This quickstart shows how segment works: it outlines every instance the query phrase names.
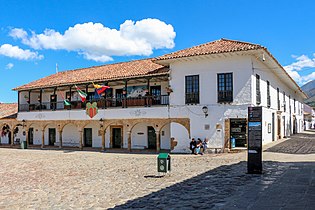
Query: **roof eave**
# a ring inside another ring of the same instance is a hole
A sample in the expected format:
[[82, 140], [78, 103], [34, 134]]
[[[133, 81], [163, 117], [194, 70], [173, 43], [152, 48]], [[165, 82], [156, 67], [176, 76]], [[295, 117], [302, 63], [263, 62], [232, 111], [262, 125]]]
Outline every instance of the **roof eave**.
[[35, 87], [24, 88], [22, 87], [13, 88], [12, 90], [15, 91], [20, 91], [33, 90], [46, 88], [63, 87], [71, 85], [79, 85], [99, 82], [103, 82], [105, 81], [110, 82], [114, 81], [125, 80], [141, 78], [147, 78], [157, 76], [164, 76], [169, 75], [169, 71], [167, 72], [159, 73], [140, 75], [127, 77], [123, 77], [110, 79], [99, 79], [86, 81], [74, 82], [64, 84], [54, 85], [50, 85]]

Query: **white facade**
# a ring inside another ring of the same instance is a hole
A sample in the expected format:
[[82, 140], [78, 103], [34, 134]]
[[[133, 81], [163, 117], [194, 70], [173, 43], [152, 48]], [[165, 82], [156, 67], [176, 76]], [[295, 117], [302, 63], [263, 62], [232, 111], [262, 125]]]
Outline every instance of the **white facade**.
[[[233, 118], [248, 118], [247, 111], [249, 106], [263, 106], [263, 145], [277, 139], [290, 136], [293, 132], [298, 133], [303, 130], [303, 95], [300, 91], [294, 90], [282, 81], [280, 77], [273, 72], [264, 62], [251, 55], [243, 55], [231, 54], [223, 56], [208, 56], [186, 59], [173, 60], [170, 62], [171, 76], [170, 85], [174, 91], [170, 98], [171, 112], [171, 117], [180, 116], [189, 118], [191, 123], [191, 137], [204, 139], [208, 137], [210, 147], [223, 147], [224, 141], [225, 120]], [[233, 73], [233, 102], [226, 104], [217, 102], [217, 73]], [[191, 75], [199, 75], [200, 95], [200, 104], [194, 105], [185, 104], [185, 77]], [[261, 104], [256, 104], [256, 74], [259, 74], [260, 79]], [[271, 106], [267, 107], [267, 80], [270, 84], [270, 94]], [[181, 151], [186, 149], [190, 139], [182, 137], [185, 143], [181, 145]], [[202, 111], [202, 106], [207, 106], [209, 115], [205, 117]], [[277, 88], [279, 88], [279, 94], [280, 108], [278, 111], [277, 92]], [[171, 133], [180, 133], [179, 129], [171, 127]], [[283, 96], [285, 92], [286, 111], [284, 111], [284, 103]], [[205, 128], [209, 125], [210, 129]]]
[[[290, 79], [283, 71], [273, 58], [263, 51], [254, 51], [243, 53], [229, 53], [191, 57], [160, 62], [169, 67], [170, 71], [168, 81], [158, 82], [150, 85], [161, 85], [161, 95], [166, 94], [166, 88], [169, 87], [173, 90], [169, 97], [169, 104], [162, 106], [117, 108], [99, 109], [98, 113], [85, 128], [92, 128], [92, 147], [101, 147], [102, 139], [98, 132], [100, 119], [162, 119], [182, 118], [190, 120], [190, 132], [182, 124], [171, 123], [160, 130], [160, 148], [169, 150], [171, 146], [170, 140], [171, 136], [177, 140], [177, 145], [172, 152], [189, 152], [189, 143], [191, 138], [209, 138], [209, 148], [222, 148], [230, 137], [229, 128], [229, 119], [242, 119], [247, 120], [248, 107], [257, 106], [263, 106], [263, 144], [285, 137], [290, 136], [293, 132], [298, 133], [303, 130], [303, 103], [304, 95]], [[60, 110], [52, 111], [46, 106], [42, 111], [18, 112], [18, 120], [35, 121], [78, 120], [90, 120], [84, 110]], [[232, 73], [233, 81], [233, 101], [229, 103], [218, 103], [218, 76], [222, 73]], [[136, 125], [131, 134], [131, 149], [148, 149], [148, 125], [144, 122]], [[185, 76], [199, 75], [199, 103], [193, 104], [186, 104], [185, 97]], [[77, 126], [71, 124], [66, 124], [62, 136], [64, 146], [78, 146], [80, 137]], [[44, 132], [45, 144], [48, 145], [49, 134], [48, 129], [53, 127], [57, 130], [56, 126], [47, 126], [44, 131], [34, 125], [34, 144], [41, 144], [42, 131]], [[122, 125], [122, 148], [128, 148], [128, 130], [127, 125]], [[256, 75], [260, 76], [260, 83], [261, 103], [256, 102]], [[110, 142], [111, 136], [111, 127], [106, 129], [105, 140], [105, 148], [111, 148]], [[19, 94], [20, 104], [25, 103], [29, 93], [25, 91]], [[49, 103], [49, 98], [52, 92], [43, 91], [43, 103]], [[270, 85], [270, 107], [267, 103], [267, 80]], [[62, 100], [67, 90], [63, 89], [58, 96], [58, 101]], [[36, 101], [39, 93], [33, 94], [29, 97], [31, 101]], [[56, 140], [55, 145], [59, 145], [59, 134], [56, 130]], [[208, 109], [208, 116], [201, 110], [205, 105]], [[113, 93], [124, 86], [115, 86]], [[140, 83], [135, 85], [143, 85], [146, 83]], [[78, 98], [76, 94], [73, 98]], [[261, 59], [262, 53], [264, 57]]]

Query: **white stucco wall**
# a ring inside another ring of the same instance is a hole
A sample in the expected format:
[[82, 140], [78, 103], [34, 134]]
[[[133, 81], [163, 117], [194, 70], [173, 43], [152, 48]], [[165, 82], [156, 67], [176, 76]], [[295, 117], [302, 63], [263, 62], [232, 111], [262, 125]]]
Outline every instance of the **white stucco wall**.
[[[175, 62], [171, 64], [171, 79], [170, 83], [174, 92], [170, 95], [170, 102], [171, 106], [170, 115], [172, 117], [186, 117], [190, 118], [191, 133], [191, 137], [204, 139], [205, 138], [209, 138], [209, 147], [222, 147], [224, 140], [224, 120], [227, 118], [247, 118], [247, 106], [251, 103], [251, 72], [250, 57], [246, 56], [234, 56], [236, 57], [198, 60], [194, 61]], [[217, 73], [229, 73], [233, 72], [233, 102], [230, 104], [223, 104], [217, 103]], [[200, 104], [196, 105], [185, 105], [185, 77], [190, 75], [199, 75], [200, 99]], [[178, 138], [183, 139], [175, 150], [179, 151], [190, 152], [188, 148], [190, 142], [189, 137], [184, 134]], [[171, 135], [183, 133], [181, 127], [177, 125], [171, 125]], [[206, 117], [202, 111], [203, 106], [208, 106], [208, 117]], [[205, 128], [209, 125], [209, 129]]]
[[[278, 114], [281, 119], [281, 139], [285, 136], [290, 136], [293, 132], [293, 127], [294, 125], [293, 121], [294, 115], [297, 121], [297, 132], [301, 132], [303, 129], [303, 114], [302, 110], [303, 99], [297, 90], [293, 90], [280, 80], [282, 79], [274, 73], [272, 69], [268, 68], [264, 63], [265, 62], [252, 58], [253, 65], [252, 80], [252, 101], [253, 105], [257, 105], [256, 100], [256, 74], [260, 75], [260, 81], [261, 103], [259, 106], [265, 107], [264, 116], [267, 121], [265, 122], [271, 122], [271, 112], [275, 113], [275, 119], [277, 119], [278, 103], [277, 100], [277, 88], [279, 88], [280, 111]], [[271, 82], [270, 83], [270, 92], [271, 104], [270, 108], [267, 108], [267, 81]], [[263, 136], [264, 142], [268, 142], [272, 141], [271, 137], [267, 129], [263, 129]], [[286, 110], [284, 113], [284, 94], [285, 92]], [[294, 112], [294, 98], [295, 100], [296, 109]], [[276, 121], [275, 125], [276, 129], [276, 134], [278, 126]], [[285, 122], [283, 121], [283, 117], [285, 117]], [[291, 127], [290, 124], [290, 117], [291, 119]], [[291, 107], [291, 114], [290, 111], [290, 105]], [[284, 127], [286, 128], [284, 131]]]
[[[256, 74], [260, 75], [261, 106], [263, 107], [263, 142], [264, 144], [272, 141], [272, 132], [268, 132], [268, 124], [274, 124], [274, 138], [277, 139], [277, 134], [278, 126], [282, 129], [280, 137], [289, 136], [293, 131], [293, 114], [297, 121], [297, 133], [303, 130], [303, 124], [302, 97], [296, 92], [283, 83], [282, 79], [275, 75], [272, 70], [262, 61], [253, 56], [231, 54], [225, 56], [217, 55], [213, 56], [193, 57], [188, 60], [174, 61], [170, 64], [170, 79], [169, 84], [173, 91], [170, 95], [170, 106], [137, 107], [119, 108], [99, 109], [99, 113], [93, 118], [97, 122], [100, 118], [107, 119], [167, 118], [190, 118], [191, 136], [189, 137], [188, 131], [181, 125], [174, 123], [164, 128], [164, 136], [161, 136], [161, 149], [170, 149], [170, 138], [173, 137], [179, 142], [173, 152], [189, 152], [190, 137], [198, 138], [209, 138], [209, 147], [222, 147], [224, 141], [225, 119], [232, 118], [247, 118], [247, 114], [248, 106], [256, 106]], [[66, 110], [24, 112], [20, 112], [17, 120], [90, 120], [89, 116], [86, 115], [85, 110]], [[233, 73], [233, 102], [229, 104], [223, 104], [217, 103], [217, 73]], [[185, 76], [199, 75], [199, 83], [200, 103], [195, 105], [185, 105]], [[132, 133], [132, 148], [142, 148], [147, 147], [147, 125], [143, 123], [136, 126]], [[66, 125], [70, 127], [64, 129], [63, 138], [64, 145], [68, 144], [75, 146], [79, 146], [79, 135], [76, 126]], [[91, 125], [93, 132], [93, 147], [101, 147], [101, 138], [98, 134], [98, 125]], [[166, 94], [166, 88], [169, 82], [151, 82], [150, 85], [161, 85], [162, 95]], [[128, 148], [128, 139], [127, 128], [123, 126], [123, 148]], [[271, 107], [267, 109], [267, 84], [266, 80], [270, 82]], [[106, 148], [109, 148], [110, 134], [110, 127], [106, 131], [105, 139]], [[41, 132], [39, 128], [39, 133], [34, 132], [34, 144], [39, 138], [39, 145], [41, 142]], [[279, 98], [280, 100], [281, 112], [278, 112], [277, 99], [277, 87], [280, 91]], [[203, 105], [208, 107], [208, 115], [206, 118], [202, 110]], [[31, 101], [37, 101], [38, 93], [31, 94]], [[50, 93], [43, 92], [43, 101], [50, 97]], [[285, 92], [286, 112], [283, 109], [283, 92]], [[24, 92], [20, 94], [20, 100], [25, 103], [24, 96], [28, 92]], [[279, 126], [277, 120], [278, 115], [282, 120]], [[274, 122], [272, 122], [272, 113], [274, 113]], [[48, 132], [45, 137], [48, 144]], [[296, 109], [294, 113], [294, 98]], [[145, 83], [140, 83], [136, 85], [145, 85]], [[114, 88], [123, 88], [123, 86], [118, 86]], [[58, 95], [58, 101], [62, 100]], [[290, 103], [291, 105], [291, 117], [290, 114]], [[59, 141], [57, 132], [57, 142]], [[282, 121], [285, 116], [285, 122]]]

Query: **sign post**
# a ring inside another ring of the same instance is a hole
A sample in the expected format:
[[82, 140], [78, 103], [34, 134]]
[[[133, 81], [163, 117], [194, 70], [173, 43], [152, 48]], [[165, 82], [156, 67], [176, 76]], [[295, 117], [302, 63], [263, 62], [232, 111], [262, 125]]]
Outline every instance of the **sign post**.
[[262, 172], [262, 107], [248, 107], [248, 159], [247, 163], [248, 173], [251, 174], [261, 174]]

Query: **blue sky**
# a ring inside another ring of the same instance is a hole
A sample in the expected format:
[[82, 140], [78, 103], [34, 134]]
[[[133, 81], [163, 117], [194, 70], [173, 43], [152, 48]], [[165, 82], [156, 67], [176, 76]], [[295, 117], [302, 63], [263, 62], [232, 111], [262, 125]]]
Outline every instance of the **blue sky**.
[[0, 102], [17, 102], [17, 93], [10, 89], [54, 73], [57, 62], [60, 71], [135, 59], [152, 57], [222, 38], [245, 41], [260, 44], [268, 48], [269, 50], [287, 70], [300, 85], [315, 78], [315, 29], [314, 24], [315, 14], [313, 10], [315, 2], [311, 1], [250, 1], [196, 0], [192, 1], [178, 0], [143, 0], [82, 1], [78, 0], [72, 1], [45, 0], [39, 1], [29, 0], [14, 1], [0, 0], [0, 76]]

